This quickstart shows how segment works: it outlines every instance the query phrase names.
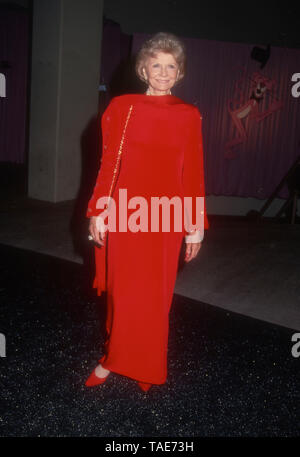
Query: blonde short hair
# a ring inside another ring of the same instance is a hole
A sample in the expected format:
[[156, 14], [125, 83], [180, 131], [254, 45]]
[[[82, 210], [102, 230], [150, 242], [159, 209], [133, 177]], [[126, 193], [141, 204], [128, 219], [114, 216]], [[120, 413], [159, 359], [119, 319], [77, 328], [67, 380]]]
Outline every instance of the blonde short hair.
[[186, 69], [186, 56], [185, 47], [182, 41], [178, 37], [171, 33], [159, 32], [153, 36], [149, 39], [145, 41], [138, 52], [136, 56], [135, 69], [137, 75], [142, 81], [147, 82], [143, 74], [143, 68], [146, 62], [149, 57], [153, 57], [159, 52], [163, 52], [172, 54], [177, 63], [179, 67], [179, 75], [178, 79], [176, 83], [180, 81], [184, 77]]

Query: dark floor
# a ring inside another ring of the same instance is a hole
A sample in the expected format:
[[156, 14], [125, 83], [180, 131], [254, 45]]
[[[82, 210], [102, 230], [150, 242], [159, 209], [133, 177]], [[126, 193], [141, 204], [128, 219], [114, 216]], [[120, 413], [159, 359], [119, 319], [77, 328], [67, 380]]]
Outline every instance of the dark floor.
[[112, 373], [104, 385], [86, 389], [84, 382], [96, 364], [102, 349], [104, 330], [105, 308], [103, 299], [96, 296], [91, 287], [91, 274], [83, 265], [21, 249], [0, 245], [0, 313], [0, 332], [6, 336], [6, 357], [0, 359], [0, 436], [73, 436], [140, 437], [145, 436], [198, 437], [255, 437], [262, 436], [283, 437], [300, 436], [299, 420], [300, 392], [300, 358], [293, 357], [291, 351], [294, 330], [268, 323], [175, 295], [170, 314], [170, 325], [167, 384], [153, 387], [146, 394], [141, 391], [134, 380]]

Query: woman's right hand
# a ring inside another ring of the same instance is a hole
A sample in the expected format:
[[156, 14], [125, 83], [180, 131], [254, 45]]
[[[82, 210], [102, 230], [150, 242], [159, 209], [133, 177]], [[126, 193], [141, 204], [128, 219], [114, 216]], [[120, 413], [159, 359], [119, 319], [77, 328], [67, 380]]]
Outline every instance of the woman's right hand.
[[106, 229], [105, 231], [103, 219], [99, 216], [93, 216], [90, 218], [89, 227], [89, 232], [90, 234], [93, 238], [94, 242], [101, 245], [102, 246], [104, 246], [104, 240]]

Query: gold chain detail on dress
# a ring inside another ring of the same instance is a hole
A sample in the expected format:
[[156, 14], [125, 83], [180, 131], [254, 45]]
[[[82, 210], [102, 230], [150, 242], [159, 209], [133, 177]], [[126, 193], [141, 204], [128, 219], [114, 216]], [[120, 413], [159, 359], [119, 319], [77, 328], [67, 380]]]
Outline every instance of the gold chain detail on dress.
[[[115, 167], [113, 174], [112, 182], [111, 185], [108, 198], [108, 202], [109, 202], [112, 192], [112, 190], [116, 175], [118, 167], [119, 162], [121, 157], [124, 140], [126, 130], [127, 126], [131, 113], [133, 106], [134, 105], [131, 105], [127, 116], [126, 122], [124, 127], [122, 136], [118, 153], [117, 161]], [[107, 209], [108, 207], [108, 203], [106, 203], [104, 208]]]

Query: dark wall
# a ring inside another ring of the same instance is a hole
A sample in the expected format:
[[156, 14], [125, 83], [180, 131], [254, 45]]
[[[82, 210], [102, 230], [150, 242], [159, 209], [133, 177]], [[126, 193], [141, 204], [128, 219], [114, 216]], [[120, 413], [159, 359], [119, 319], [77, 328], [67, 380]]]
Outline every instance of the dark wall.
[[11, 6], [15, 5], [20, 6], [25, 8], [29, 8], [31, 0], [0, 0], [0, 6], [3, 5], [11, 5]]
[[[106, 17], [120, 24], [123, 32], [130, 34], [137, 32], [152, 33], [159, 31], [166, 31], [173, 32], [181, 36], [223, 41], [229, 41], [253, 44], [271, 44], [275, 46], [283, 46], [300, 48], [300, 8], [295, 1], [273, 2], [251, 1], [231, 2], [191, 0], [104, 0], [104, 13]], [[0, 3], [17, 4], [24, 7], [30, 6], [31, 0], [0, 0]]]
[[239, 3], [193, 0], [153, 0], [149, 1], [137, 0], [104, 0], [104, 12], [105, 16], [119, 23], [123, 32], [130, 34], [135, 32], [154, 33], [158, 31], [167, 31], [175, 33], [181, 36], [224, 41], [242, 42], [252, 44], [271, 44], [277, 46], [295, 47], [300, 48], [300, 7], [294, 2], [266, 3], [255, 1], [247, 2], [243, 1]]

